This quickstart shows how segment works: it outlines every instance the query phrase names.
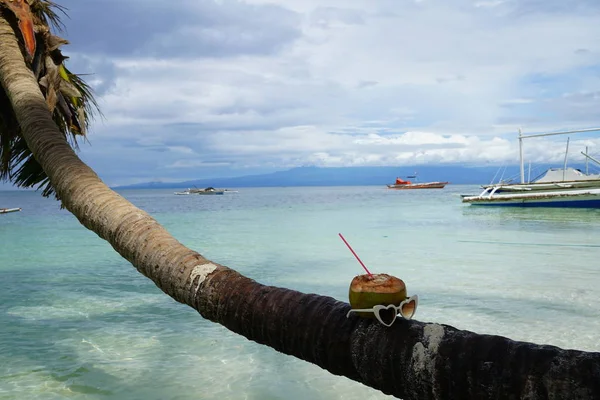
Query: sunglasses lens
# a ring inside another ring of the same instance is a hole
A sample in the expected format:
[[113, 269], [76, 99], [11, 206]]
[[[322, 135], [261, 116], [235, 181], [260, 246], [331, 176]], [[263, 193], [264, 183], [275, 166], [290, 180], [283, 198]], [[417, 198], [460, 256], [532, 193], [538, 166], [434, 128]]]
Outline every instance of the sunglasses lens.
[[388, 308], [383, 308], [379, 310], [379, 317], [382, 322], [387, 326], [390, 326], [394, 321], [396, 319], [397, 311], [395, 307], [390, 307]]
[[416, 304], [417, 304], [415, 299], [411, 299], [402, 304], [400, 312], [405, 319], [411, 319], [415, 313], [416, 309]]

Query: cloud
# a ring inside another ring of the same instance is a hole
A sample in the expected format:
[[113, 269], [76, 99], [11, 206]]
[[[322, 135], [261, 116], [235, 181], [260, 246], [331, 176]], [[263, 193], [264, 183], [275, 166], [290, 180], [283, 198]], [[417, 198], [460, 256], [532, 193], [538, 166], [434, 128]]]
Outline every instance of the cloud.
[[474, 3], [475, 8], [476, 7], [482, 7], [491, 8], [499, 6], [506, 3], [506, 0], [490, 0], [488, 1], [479, 1]]
[[69, 9], [70, 19], [67, 32], [78, 39], [72, 44], [75, 51], [104, 56], [169, 57], [183, 58], [202, 57], [224, 57], [242, 54], [271, 54], [299, 37], [298, 18], [295, 13], [282, 7], [270, 5], [252, 5], [242, 1], [182, 0], [171, 2], [152, 0], [106, 0], [99, 2], [88, 2], [82, 5], [71, 0], [61, 3]]
[[516, 15], [547, 14], [553, 14], [565, 16], [576, 15], [582, 15], [588, 12], [594, 12], [600, 10], [600, 4], [594, 0], [572, 0], [568, 2], [557, 0], [508, 0], [503, 3]]
[[[67, 1], [71, 18], [67, 23], [72, 70], [89, 73], [106, 118], [92, 130], [93, 150], [86, 145], [81, 152], [110, 183], [150, 176], [170, 179], [199, 170], [209, 173], [227, 174], [260, 169], [278, 169], [299, 165], [395, 165], [413, 163], [513, 163], [518, 155], [515, 138], [519, 126], [530, 132], [598, 125], [600, 77], [600, 5], [597, 1], [479, 0], [357, 0], [351, 3], [340, 0], [183, 0], [173, 3], [150, 0], [79, 2]], [[564, 143], [558, 141], [556, 147], [530, 145], [534, 157], [554, 162]]]
[[226, 162], [207, 162], [196, 160], [180, 160], [175, 162], [172, 164], [167, 166], [167, 168], [174, 168], [178, 169], [185, 168], [195, 168], [212, 167], [216, 167], [227, 166], [230, 164]]

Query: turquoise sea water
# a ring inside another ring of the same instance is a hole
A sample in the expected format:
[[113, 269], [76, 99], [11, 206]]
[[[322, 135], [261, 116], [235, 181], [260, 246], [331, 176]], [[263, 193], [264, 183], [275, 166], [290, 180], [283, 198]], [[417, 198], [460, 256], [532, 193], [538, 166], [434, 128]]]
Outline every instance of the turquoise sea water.
[[[372, 272], [387, 272], [405, 280], [409, 294], [420, 294], [416, 319], [448, 324], [462, 329], [587, 351], [600, 351], [600, 210], [478, 208], [461, 204], [459, 193], [477, 192], [476, 186], [449, 186], [442, 191], [392, 191], [377, 187], [247, 188], [221, 196], [174, 196], [172, 190], [131, 190], [121, 194], [151, 214], [185, 245], [260, 282], [334, 297], [346, 301], [349, 281], [363, 270], [336, 234], [341, 231]], [[202, 318], [195, 311], [170, 299], [118, 255], [108, 244], [84, 228], [55, 202], [32, 192], [0, 192], [0, 207], [23, 207], [23, 212], [0, 215], [0, 399], [381, 399], [389, 397], [342, 377], [336, 377], [315, 366], [254, 343]]]

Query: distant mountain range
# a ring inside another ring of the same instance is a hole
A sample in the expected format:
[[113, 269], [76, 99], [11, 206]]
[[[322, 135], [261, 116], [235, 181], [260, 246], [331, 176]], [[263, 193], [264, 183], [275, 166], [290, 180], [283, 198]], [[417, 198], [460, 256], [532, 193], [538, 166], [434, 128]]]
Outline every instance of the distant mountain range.
[[[493, 166], [476, 167], [451, 165], [437, 165], [433, 166], [371, 167], [338, 167], [334, 168], [310, 167], [302, 167], [266, 174], [224, 178], [208, 178], [178, 182], [148, 182], [131, 185], [115, 187], [121, 189], [170, 188], [206, 187], [210, 186], [223, 188], [256, 187], [313, 186], [349, 186], [382, 185], [393, 183], [396, 177], [405, 177], [417, 173], [419, 182], [436, 181], [447, 181], [453, 184], [484, 184], [499, 180], [512, 178], [518, 181], [519, 173], [519, 166], [509, 166], [505, 167]], [[534, 171], [530, 172], [532, 179], [547, 169], [557, 165], [537, 165]], [[575, 168], [582, 168], [582, 166], [570, 165]]]

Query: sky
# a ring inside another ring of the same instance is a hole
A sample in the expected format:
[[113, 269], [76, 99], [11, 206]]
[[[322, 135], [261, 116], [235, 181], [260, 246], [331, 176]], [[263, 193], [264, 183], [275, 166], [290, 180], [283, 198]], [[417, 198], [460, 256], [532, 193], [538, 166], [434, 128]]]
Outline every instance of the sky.
[[[84, 74], [95, 90], [104, 116], [97, 119], [79, 154], [109, 185], [247, 175], [304, 166], [384, 166], [425, 164], [514, 165], [518, 163], [518, 128], [525, 134], [600, 126], [600, 0], [176, 0], [99, 0], [95, 1], [61, 0], [70, 18], [64, 18], [69, 45], [62, 48], [71, 71]], [[567, 137], [526, 141], [526, 159], [532, 162], [562, 162]], [[600, 133], [571, 136], [570, 148], [577, 153], [589, 145], [591, 154], [600, 154]]]

